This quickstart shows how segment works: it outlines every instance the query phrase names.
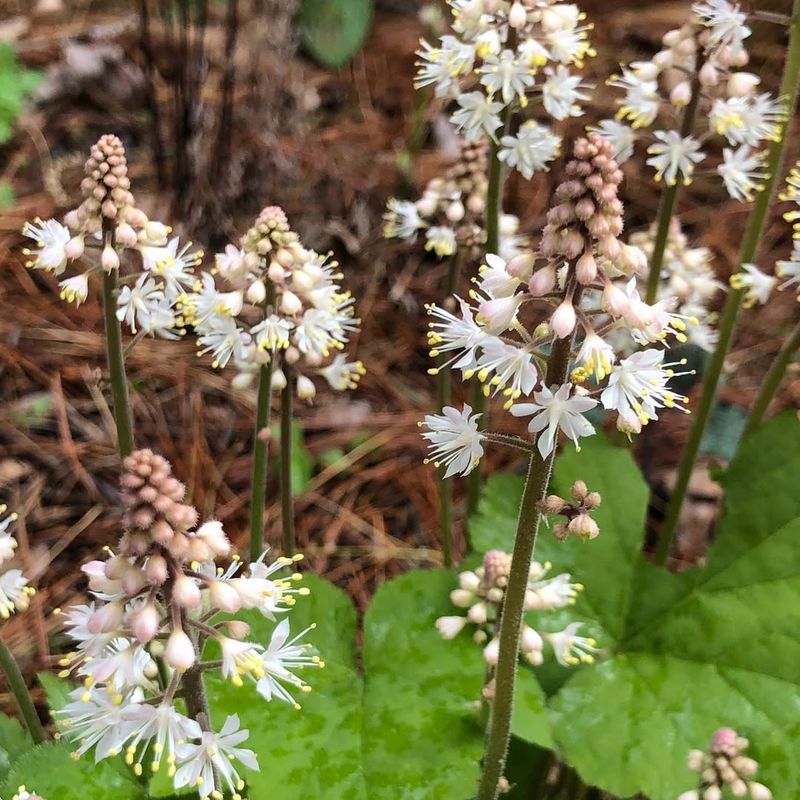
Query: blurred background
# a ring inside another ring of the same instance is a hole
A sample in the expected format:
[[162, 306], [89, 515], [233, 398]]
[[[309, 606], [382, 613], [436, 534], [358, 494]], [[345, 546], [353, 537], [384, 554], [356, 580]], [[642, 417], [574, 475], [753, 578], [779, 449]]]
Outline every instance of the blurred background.
[[[441, 564], [434, 470], [423, 464], [424, 448], [415, 423], [433, 408], [435, 388], [428, 374], [425, 303], [440, 301], [446, 266], [417, 248], [381, 239], [381, 216], [389, 196], [411, 197], [452, 158], [457, 143], [443, 110], [411, 85], [419, 38], [438, 36], [448, 15], [443, 4], [390, 0], [103, 0], [0, 1], [0, 499], [18, 511], [19, 554], [39, 591], [31, 613], [5, 624], [10, 643], [29, 671], [43, 667], [59, 644], [51, 610], [71, 602], [85, 588], [77, 565], [116, 539], [117, 462], [104, 368], [101, 308], [95, 299], [77, 309], [60, 302], [54, 278], [25, 270], [20, 230], [25, 220], [59, 215], [75, 204], [88, 147], [103, 133], [117, 133], [126, 144], [137, 205], [213, 253], [239, 237], [264, 205], [281, 205], [305, 243], [339, 258], [364, 324], [354, 352], [368, 370], [357, 392], [317, 395], [314, 405], [301, 409], [295, 470], [297, 534], [308, 567], [347, 589], [360, 610], [378, 583], [408, 567]], [[138, 441], [169, 457], [203, 518], [219, 517], [235, 543], [245, 545], [254, 393], [231, 393], [227, 378], [196, 357], [193, 341], [143, 340], [129, 353], [128, 366]], [[731, 453], [747, 407], [797, 311], [793, 296], [778, 296], [765, 311], [746, 312], [728, 363], [728, 377], [695, 479], [675, 567], [701, 560], [717, 514], [719, 492], [706, 467]], [[598, 87], [584, 117], [564, 123], [569, 136], [614, 112], [614, 94], [603, 82], [622, 63], [657, 52], [662, 34], [684, 22], [690, 2], [585, 0], [598, 55], [586, 65], [586, 81]], [[682, 194], [681, 217], [695, 244], [711, 247], [722, 282], [732, 273], [748, 207], [729, 200], [721, 187], [698, 180]], [[638, 443], [637, 455], [654, 489], [652, 514], [657, 517], [690, 422], [682, 414], [669, 414]], [[540, 226], [559, 166], [528, 184], [515, 175], [507, 183], [506, 210], [520, 215], [525, 232]], [[648, 175], [629, 162], [624, 187], [628, 231], [642, 229], [654, 220], [660, 194]], [[782, 62], [782, 29], [756, 21], [750, 47], [765, 88], [775, 91]], [[791, 231], [775, 214], [762, 267], [788, 252]], [[780, 407], [800, 405], [800, 375], [791, 370], [778, 401]], [[268, 498], [269, 541], [279, 541], [277, 496]], [[489, 453], [488, 470], [517, 467], [512, 454]], [[780, 0], [758, 0], [760, 10], [786, 11]], [[800, 157], [800, 145], [790, 138], [788, 160]], [[513, 432], [515, 421], [506, 414], [501, 421]]]

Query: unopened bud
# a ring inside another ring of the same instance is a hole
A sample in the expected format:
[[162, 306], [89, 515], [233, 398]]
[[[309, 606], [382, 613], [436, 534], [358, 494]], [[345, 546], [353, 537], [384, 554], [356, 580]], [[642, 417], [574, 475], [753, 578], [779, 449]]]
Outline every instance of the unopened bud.
[[550, 326], [558, 338], [564, 338], [570, 335], [574, 330], [576, 323], [576, 312], [570, 299], [566, 299], [557, 307], [550, 320]]
[[553, 494], [546, 497], [542, 503], [542, 510], [547, 513], [554, 514], [560, 513], [566, 504], [566, 501], [558, 495]]
[[180, 671], [184, 671], [189, 668], [195, 663], [196, 657], [194, 647], [189, 637], [184, 633], [182, 629], [176, 629], [170, 634], [164, 655], [164, 659], [167, 664]]
[[106, 272], [111, 272], [119, 268], [120, 262], [119, 257], [114, 248], [110, 244], [106, 244], [101, 255], [101, 265]]
[[579, 514], [569, 522], [568, 527], [569, 532], [585, 540], [591, 540], [597, 537], [600, 532], [598, 525], [588, 514]]
[[576, 480], [571, 487], [571, 497], [578, 502], [582, 502], [587, 495], [588, 491], [588, 488], [586, 484], [583, 480]]

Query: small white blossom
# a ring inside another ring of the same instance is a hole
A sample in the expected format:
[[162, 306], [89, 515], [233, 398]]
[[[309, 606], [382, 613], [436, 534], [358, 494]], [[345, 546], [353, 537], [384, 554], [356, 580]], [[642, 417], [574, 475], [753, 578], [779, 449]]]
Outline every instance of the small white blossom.
[[625, 96], [620, 102], [620, 108], [616, 115], [620, 119], [630, 120], [633, 129], [648, 127], [656, 120], [661, 103], [661, 98], [658, 91], [658, 84], [656, 80], [645, 80], [633, 71], [623, 66], [622, 76], [613, 76], [609, 82], [610, 86], [621, 88], [625, 90]]
[[391, 198], [387, 201], [387, 210], [384, 214], [384, 237], [389, 238], [397, 238], [408, 240], [415, 238], [418, 230], [425, 226], [415, 203]]
[[563, 666], [574, 666], [580, 663], [592, 663], [594, 659], [594, 654], [598, 652], [594, 639], [576, 635], [582, 624], [577, 622], [569, 625], [562, 631], [555, 633], [545, 633], [544, 637], [551, 644], [557, 661]]
[[597, 126], [590, 126], [588, 130], [599, 135], [613, 145], [615, 152], [614, 157], [618, 164], [624, 163], [632, 157], [636, 140], [636, 132], [628, 125], [613, 119], [602, 120]]
[[555, 70], [548, 67], [545, 71], [547, 77], [542, 88], [544, 109], [556, 120], [563, 120], [569, 117], [581, 116], [584, 112], [578, 102], [587, 100], [589, 96], [579, 90], [583, 87], [581, 76], [571, 74], [568, 68], [560, 64]]
[[53, 219], [45, 220], [36, 217], [34, 223], [26, 222], [22, 230], [23, 235], [36, 241], [37, 251], [32, 251], [27, 249], [23, 250], [24, 254], [34, 258], [25, 265], [31, 268], [51, 271], [56, 275], [61, 275], [65, 270], [68, 258], [66, 247], [72, 237], [67, 227]]
[[724, 182], [726, 188], [731, 197], [740, 201], [752, 202], [754, 198], [753, 192], [760, 191], [763, 187], [762, 181], [767, 178], [767, 174], [764, 170], [764, 152], [753, 152], [748, 145], [743, 145], [736, 150], [723, 148], [723, 163], [718, 166], [717, 170]]
[[426, 230], [425, 237], [426, 238], [425, 249], [433, 252], [440, 258], [448, 257], [454, 254], [457, 247], [456, 234], [454, 229], [448, 226], [432, 226]]
[[516, 135], [506, 135], [501, 138], [501, 147], [498, 153], [499, 159], [510, 167], [516, 168], [526, 179], [530, 180], [535, 172], [546, 170], [549, 164], [559, 153], [561, 139], [548, 128], [540, 125], [531, 119], [522, 124]]
[[[523, 347], [508, 343], [497, 337], [491, 337], [484, 342], [476, 365], [477, 375], [482, 382], [488, 381], [485, 387], [487, 394], [494, 386], [494, 395], [501, 391], [508, 399], [506, 404], [507, 408], [522, 395], [530, 395], [538, 379], [538, 371], [532, 355]], [[464, 376], [469, 379], [472, 375], [470, 371]]]
[[525, 106], [525, 91], [534, 84], [534, 76], [530, 67], [522, 61], [517, 60], [515, 52], [508, 50], [504, 50], [497, 56], [491, 55], [486, 58], [479, 71], [481, 83], [486, 87], [490, 97], [497, 94], [501, 95], [504, 105], [509, 105], [516, 96]]
[[300, 708], [284, 684], [298, 689], [303, 692], [311, 692], [311, 687], [291, 671], [312, 667], [321, 667], [325, 665], [318, 656], [309, 654], [311, 644], [298, 642], [314, 625], [302, 631], [293, 638], [289, 640], [290, 630], [288, 619], [284, 619], [278, 625], [272, 635], [269, 645], [261, 655], [261, 668], [263, 673], [256, 685], [257, 692], [268, 701], [274, 697]]
[[656, 131], [654, 135], [659, 141], [649, 146], [647, 150], [651, 157], [645, 162], [656, 169], [656, 181], [664, 179], [668, 185], [675, 185], [680, 178], [684, 184], [690, 184], [695, 164], [704, 159], [704, 155], [700, 150], [700, 142], [691, 136], [683, 138], [677, 131]]
[[756, 304], [765, 304], [768, 300], [771, 293], [778, 282], [778, 279], [761, 272], [755, 264], [742, 264], [740, 271], [731, 276], [730, 281], [732, 288], [744, 292], [743, 304], [746, 309]]
[[733, 4], [725, 0], [706, 0], [692, 5], [692, 11], [699, 19], [701, 23], [709, 29], [709, 46], [714, 48], [729, 47], [731, 52], [731, 56], [735, 58], [742, 49], [744, 39], [751, 35], [751, 29], [746, 25], [747, 15], [742, 12], [738, 3]]
[[503, 104], [492, 100], [481, 91], [474, 91], [458, 96], [458, 103], [460, 108], [452, 114], [451, 120], [468, 140], [475, 140], [485, 135], [493, 139], [497, 130], [501, 127], [502, 122], [499, 115], [503, 108]]
[[444, 407], [441, 415], [426, 415], [423, 423], [429, 430], [421, 435], [430, 442], [431, 457], [436, 466], [446, 466], [444, 478], [458, 474], [467, 475], [479, 462], [484, 452], [482, 444], [485, 437], [478, 429], [479, 414], [472, 415], [472, 407], [466, 404], [461, 412], [452, 407]]

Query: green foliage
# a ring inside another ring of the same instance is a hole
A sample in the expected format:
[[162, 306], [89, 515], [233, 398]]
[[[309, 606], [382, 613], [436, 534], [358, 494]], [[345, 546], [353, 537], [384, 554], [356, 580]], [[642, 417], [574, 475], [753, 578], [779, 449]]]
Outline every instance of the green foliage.
[[0, 782], [5, 780], [14, 762], [22, 755], [33, 747], [34, 743], [27, 732], [16, 719], [0, 714]]
[[[594, 514], [601, 528], [600, 538], [588, 544], [575, 540], [558, 543], [542, 529], [536, 558], [553, 561], [555, 570], [569, 570], [587, 586], [572, 612], [594, 625], [606, 654], [599, 664], [576, 671], [549, 700], [554, 736], [564, 757], [579, 771], [586, 782], [625, 797], [641, 791], [653, 800], [671, 800], [693, 783], [684, 761], [689, 748], [705, 747], [714, 729], [731, 725], [752, 739], [752, 756], [762, 761], [760, 777], [778, 797], [793, 797], [800, 780], [797, 722], [800, 705], [796, 665], [799, 658], [800, 594], [800, 499], [795, 486], [800, 463], [800, 425], [790, 414], [777, 419], [745, 443], [723, 479], [727, 499], [723, 522], [705, 566], [676, 575], [651, 564], [640, 555], [647, 490], [630, 455], [598, 437], [588, 441], [579, 455], [569, 448], [557, 462], [553, 489], [564, 497], [578, 477], [603, 495], [603, 506]], [[491, 480], [473, 530], [480, 547], [511, 547], [522, 480], [505, 476]]]
[[40, 72], [26, 69], [18, 64], [13, 48], [9, 43], [0, 43], [0, 144], [6, 142], [11, 136], [14, 123], [21, 111], [26, 97], [36, 88], [42, 77]]
[[372, 0], [302, 0], [297, 19], [297, 24], [303, 46], [313, 58], [325, 67], [339, 67], [349, 61], [362, 45], [368, 31], [372, 14]]
[[69, 693], [75, 688], [74, 684], [51, 673], [45, 672], [40, 672], [37, 676], [38, 680], [45, 692], [51, 712], [58, 711], [70, 701]]

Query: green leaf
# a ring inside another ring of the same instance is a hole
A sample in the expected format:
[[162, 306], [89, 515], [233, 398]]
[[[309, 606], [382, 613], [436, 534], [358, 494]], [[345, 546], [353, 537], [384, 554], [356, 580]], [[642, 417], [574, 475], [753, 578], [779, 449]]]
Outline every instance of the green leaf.
[[344, 65], [358, 51], [366, 36], [372, 16], [372, 0], [302, 0], [297, 20], [301, 40], [304, 47], [312, 57], [324, 66], [337, 67]]
[[37, 676], [39, 681], [45, 692], [51, 712], [57, 711], [71, 701], [69, 694], [75, 687], [73, 683], [48, 672], [40, 672]]
[[50, 800], [139, 800], [144, 800], [146, 795], [142, 787], [106, 761], [95, 764], [90, 756], [76, 760], [71, 757], [72, 747], [67, 741], [43, 743], [23, 754], [14, 764], [0, 794], [5, 797], [11, 797], [20, 785], [25, 785], [29, 791], [35, 791]]
[[551, 702], [555, 737], [566, 757], [587, 782], [623, 796], [642, 792], [654, 800], [670, 800], [693, 785], [684, 764], [688, 749], [706, 746], [713, 731], [722, 725], [737, 728], [763, 749], [759, 778], [779, 797], [793, 797], [799, 782], [800, 744], [796, 727], [800, 706], [800, 679], [798, 675], [800, 612], [800, 498], [795, 485], [800, 465], [800, 423], [785, 414], [746, 442], [725, 476], [726, 511], [706, 567], [676, 574], [654, 567], [640, 555], [646, 489], [629, 455], [598, 439], [577, 455], [569, 452], [557, 463], [555, 486], [562, 495], [577, 477], [604, 496], [597, 516], [602, 536], [587, 545], [577, 542], [542, 547], [559, 555], [560, 566], [570, 568], [587, 586], [576, 610], [599, 621], [610, 640], [609, 657], [604, 663], [575, 672]]
[[[292, 448], [291, 455], [291, 469], [292, 493], [294, 497], [301, 496], [307, 489], [314, 472], [314, 460], [305, 446], [303, 431], [296, 420], [292, 420], [291, 427]], [[280, 455], [273, 460], [273, 473], [278, 476], [280, 467]], [[272, 435], [276, 440], [280, 440], [280, 426], [277, 424], [272, 427]]]
[[23, 754], [35, 746], [27, 732], [16, 719], [0, 713], [0, 782], [5, 780], [14, 762]]
[[13, 47], [7, 43], [0, 43], [0, 145], [11, 137], [13, 124], [21, 112], [23, 104], [28, 95], [33, 91], [42, 79], [42, 75], [39, 71], [29, 70], [20, 66], [17, 62]]

